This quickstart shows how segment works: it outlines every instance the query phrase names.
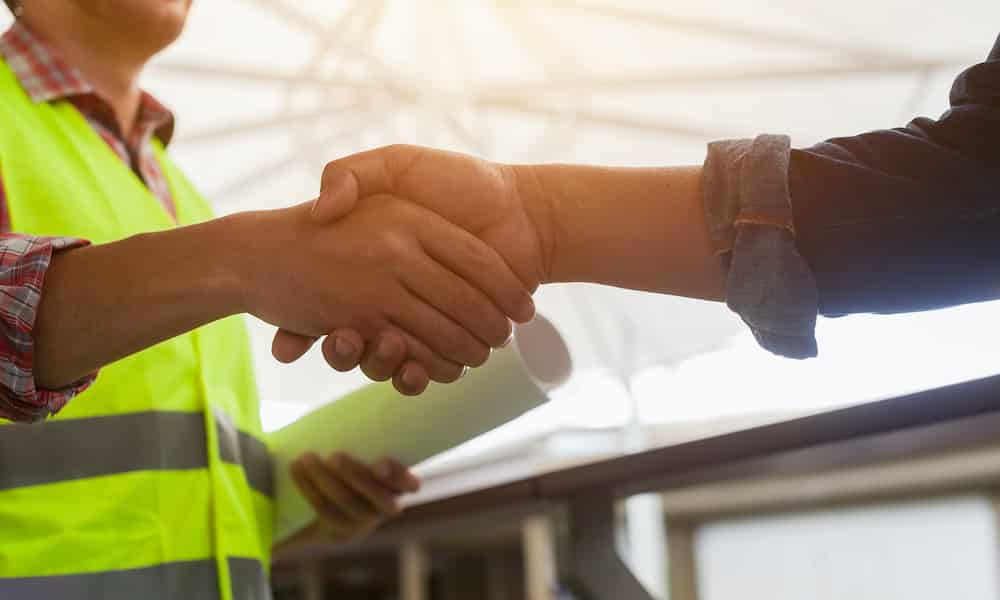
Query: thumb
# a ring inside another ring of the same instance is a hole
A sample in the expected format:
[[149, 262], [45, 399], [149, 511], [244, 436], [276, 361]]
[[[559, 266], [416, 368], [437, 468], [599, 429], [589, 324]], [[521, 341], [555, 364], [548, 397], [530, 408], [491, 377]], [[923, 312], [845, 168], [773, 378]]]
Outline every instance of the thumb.
[[279, 329], [276, 333], [272, 342], [272, 355], [279, 361], [283, 363], [290, 363], [302, 357], [312, 346], [316, 342], [318, 338], [299, 335], [283, 329]]
[[392, 146], [359, 153], [328, 163], [322, 174], [320, 194], [313, 206], [313, 218], [322, 223], [330, 222], [343, 217], [354, 209], [360, 199], [373, 195], [393, 193], [393, 165], [402, 160], [410, 160], [411, 153], [407, 147]]
[[352, 212], [358, 201], [358, 182], [354, 173], [346, 169], [334, 169], [328, 166], [322, 177], [320, 194], [313, 203], [312, 214], [313, 220], [322, 223], [329, 223], [337, 220]]

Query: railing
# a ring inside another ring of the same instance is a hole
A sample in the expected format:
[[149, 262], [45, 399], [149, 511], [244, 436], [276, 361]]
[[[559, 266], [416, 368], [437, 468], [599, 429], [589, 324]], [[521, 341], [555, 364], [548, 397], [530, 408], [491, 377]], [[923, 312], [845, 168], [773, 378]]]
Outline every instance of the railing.
[[475, 485], [453, 495], [410, 507], [404, 515], [361, 544], [338, 548], [322, 542], [314, 532], [305, 532], [280, 552], [275, 561], [275, 578], [321, 577], [308, 567], [331, 557], [354, 556], [393, 549], [399, 556], [403, 600], [426, 598], [426, 556], [423, 545], [458, 531], [514, 524], [520, 527], [524, 540], [526, 593], [531, 600], [550, 597], [552, 571], [557, 571], [560, 583], [582, 599], [648, 599], [648, 594], [614, 552], [614, 504], [617, 499], [639, 493], [660, 491], [669, 520], [668, 538], [671, 600], [695, 600], [698, 595], [692, 533], [699, 523], [719, 517], [878, 499], [909, 497], [972, 490], [991, 493], [1000, 482], [1000, 375], [637, 453], [524, 478], [494, 486]]

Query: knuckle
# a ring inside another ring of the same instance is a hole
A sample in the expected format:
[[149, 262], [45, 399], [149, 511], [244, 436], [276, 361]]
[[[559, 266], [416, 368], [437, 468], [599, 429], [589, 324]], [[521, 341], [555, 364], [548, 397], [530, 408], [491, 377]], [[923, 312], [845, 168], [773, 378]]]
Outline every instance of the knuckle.
[[494, 262], [494, 256], [482, 241], [472, 236], [468, 236], [463, 238], [462, 246], [462, 250], [468, 258], [481, 264], [490, 264]]
[[408, 236], [399, 231], [387, 228], [380, 231], [377, 237], [377, 243], [383, 257], [390, 260], [395, 260], [408, 257], [412, 254], [412, 245]]
[[397, 143], [392, 143], [379, 148], [378, 152], [389, 154], [399, 154], [406, 151], [407, 144]]
[[392, 160], [405, 160], [414, 155], [419, 153], [422, 149], [418, 146], [404, 143], [392, 143], [381, 148], [380, 151], [386, 155]]
[[457, 251], [461, 253], [461, 260], [465, 262], [466, 267], [482, 277], [497, 278], [505, 277], [505, 266], [491, 250], [477, 238], [471, 236], [463, 237], [462, 241], [458, 243]]

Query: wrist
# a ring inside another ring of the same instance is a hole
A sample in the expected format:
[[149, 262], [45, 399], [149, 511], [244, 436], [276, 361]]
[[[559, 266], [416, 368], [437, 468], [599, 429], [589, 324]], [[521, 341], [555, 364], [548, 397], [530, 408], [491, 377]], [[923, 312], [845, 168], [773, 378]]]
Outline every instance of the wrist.
[[258, 214], [253, 212], [243, 212], [219, 218], [205, 224], [209, 255], [206, 261], [206, 287], [219, 297], [220, 303], [226, 306], [229, 314], [251, 313], [254, 303], [254, 291], [260, 288], [258, 274], [262, 261], [258, 255], [260, 247], [259, 240], [255, 239], [254, 232], [261, 229], [255, 225], [260, 218]]
[[558, 228], [559, 206], [558, 198], [546, 188], [536, 166], [530, 165], [505, 165], [505, 169], [509, 174], [509, 179], [513, 181], [512, 188], [517, 197], [518, 204], [523, 207], [534, 229], [539, 245], [541, 276], [541, 283], [549, 283], [555, 281], [554, 276], [558, 256], [559, 242]]

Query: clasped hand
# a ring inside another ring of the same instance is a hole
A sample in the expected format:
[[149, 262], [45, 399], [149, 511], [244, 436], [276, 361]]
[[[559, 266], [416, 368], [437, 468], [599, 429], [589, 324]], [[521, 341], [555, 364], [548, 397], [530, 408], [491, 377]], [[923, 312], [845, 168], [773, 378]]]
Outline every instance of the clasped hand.
[[[390, 146], [328, 163], [323, 175], [320, 196], [312, 203], [295, 207], [292, 221], [274, 229], [275, 256], [286, 257], [262, 269], [260, 285], [274, 290], [249, 312], [280, 327], [271, 350], [283, 363], [298, 359], [323, 335], [322, 353], [331, 367], [345, 372], [359, 365], [369, 378], [380, 381], [392, 378], [395, 388], [408, 395], [422, 392], [429, 380], [447, 383], [456, 380], [466, 368], [484, 364], [491, 350], [510, 342], [511, 320], [524, 323], [535, 315], [531, 295], [544, 279], [546, 236], [541, 234], [545, 214], [522, 202], [517, 177], [511, 168], [463, 155], [407, 146]], [[302, 247], [304, 254], [281, 252], [282, 247]], [[274, 215], [260, 213], [265, 221]]]

